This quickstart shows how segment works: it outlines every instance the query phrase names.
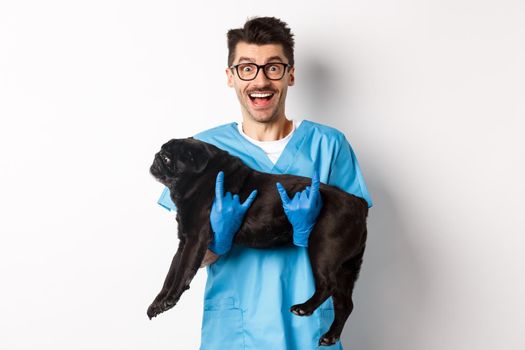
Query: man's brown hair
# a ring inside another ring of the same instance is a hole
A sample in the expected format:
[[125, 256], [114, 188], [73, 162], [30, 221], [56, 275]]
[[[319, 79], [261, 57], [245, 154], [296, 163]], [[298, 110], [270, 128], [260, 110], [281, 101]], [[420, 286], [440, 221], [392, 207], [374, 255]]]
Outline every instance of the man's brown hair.
[[227, 32], [228, 52], [228, 67], [232, 66], [235, 55], [235, 50], [237, 43], [242, 42], [259, 45], [270, 44], [281, 44], [285, 55], [290, 65], [294, 66], [294, 42], [293, 35], [286, 23], [275, 17], [254, 17], [247, 20], [243, 28], [232, 29]]

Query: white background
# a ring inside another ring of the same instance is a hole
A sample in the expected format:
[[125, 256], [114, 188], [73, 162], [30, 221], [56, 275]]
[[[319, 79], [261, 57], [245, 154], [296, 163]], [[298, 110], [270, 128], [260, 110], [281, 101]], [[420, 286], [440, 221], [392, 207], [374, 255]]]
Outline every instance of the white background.
[[199, 345], [205, 270], [201, 269], [177, 307], [149, 322], [145, 312], [161, 286], [177, 244], [175, 216], [155, 203], [163, 187], [148, 172], [154, 154], [169, 138], [186, 137], [210, 127], [240, 119], [240, 111], [234, 91], [226, 87], [226, 30], [242, 26], [249, 15], [276, 16], [288, 22], [296, 36], [296, 86], [290, 88], [286, 116], [329, 124], [345, 132], [358, 157], [374, 203], [369, 216], [369, 242], [361, 275], [355, 291], [355, 309], [346, 325], [342, 339], [345, 349], [364, 350], [525, 349], [523, 314], [525, 310], [524, 254], [525, 102], [525, 4], [521, 1], [416, 0], [378, 1], [234, 1], [206, 2], [142, 1], [1, 1], [0, 6], [0, 235], [0, 349], [128, 349], [197, 349]]

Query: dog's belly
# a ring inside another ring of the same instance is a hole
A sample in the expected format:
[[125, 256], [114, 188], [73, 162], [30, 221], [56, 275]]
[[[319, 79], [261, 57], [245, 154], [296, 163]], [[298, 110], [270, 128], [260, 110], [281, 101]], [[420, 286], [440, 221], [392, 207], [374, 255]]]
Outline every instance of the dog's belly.
[[234, 243], [253, 248], [269, 248], [292, 244], [293, 240], [293, 229], [291, 225], [285, 217], [282, 218], [261, 220], [250, 216], [246, 218], [240, 229], [235, 236]]
[[[247, 198], [254, 188], [258, 190], [258, 195], [246, 214], [243, 223], [234, 238], [235, 243], [253, 248], [269, 248], [293, 244], [293, 228], [284, 211], [281, 200], [275, 187], [275, 182], [281, 182], [286, 186], [289, 196], [303, 190], [309, 183], [309, 179], [290, 175], [280, 175], [256, 173], [254, 177], [240, 189], [240, 198]], [[316, 226], [322, 226], [326, 232], [321, 239], [329, 239], [329, 235], [333, 239], [338, 240], [344, 235], [352, 236], [351, 230], [346, 221], [351, 220], [355, 222], [355, 214], [352, 208], [363, 206], [363, 200], [336, 188], [321, 184], [320, 190], [323, 200], [323, 207], [316, 221]], [[330, 224], [322, 217], [331, 212]], [[338, 227], [338, 231], [333, 228], [339, 224], [347, 227]]]

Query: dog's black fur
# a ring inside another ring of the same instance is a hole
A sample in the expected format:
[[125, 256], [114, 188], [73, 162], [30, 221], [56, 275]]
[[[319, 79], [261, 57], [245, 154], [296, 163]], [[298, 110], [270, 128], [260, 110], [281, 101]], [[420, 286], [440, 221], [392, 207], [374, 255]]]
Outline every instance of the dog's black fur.
[[[292, 227], [286, 217], [275, 183], [279, 182], [292, 194], [303, 190], [312, 181], [307, 177], [289, 175], [277, 175], [259, 172], [247, 167], [241, 160], [210, 144], [191, 138], [173, 139], [162, 146], [161, 151], [156, 154], [150, 172], [155, 178], [169, 188], [171, 197], [177, 208], [178, 235], [180, 242], [161, 291], [147, 310], [150, 319], [174, 306], [189, 285], [204, 258], [207, 248], [213, 237], [209, 217], [215, 193], [216, 175], [221, 169], [224, 173], [224, 190], [239, 194], [241, 201], [248, 197], [252, 190], [257, 189], [258, 193], [234, 239], [235, 243], [255, 248], [267, 248], [282, 245], [292, 244]], [[329, 297], [333, 297], [335, 317], [330, 329], [320, 338], [319, 345], [333, 345], [339, 338], [344, 325], [353, 308], [352, 293], [362, 262], [367, 234], [366, 219], [368, 212], [367, 201], [337, 188], [320, 183], [323, 206], [309, 238], [308, 248], [316, 289], [312, 297], [304, 303], [292, 306], [290, 310], [298, 316], [309, 316]]]

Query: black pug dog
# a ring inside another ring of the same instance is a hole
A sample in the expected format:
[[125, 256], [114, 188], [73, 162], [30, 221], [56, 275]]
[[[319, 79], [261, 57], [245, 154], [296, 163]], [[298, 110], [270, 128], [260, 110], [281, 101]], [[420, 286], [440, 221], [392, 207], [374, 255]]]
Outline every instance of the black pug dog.
[[[200, 266], [213, 236], [209, 217], [215, 193], [216, 175], [221, 169], [224, 173], [224, 190], [239, 194], [241, 201], [257, 188], [258, 194], [245, 216], [243, 223], [233, 239], [235, 243], [254, 248], [267, 248], [293, 244], [293, 229], [286, 216], [275, 183], [280, 182], [289, 193], [301, 192], [311, 181], [307, 177], [288, 175], [277, 175], [256, 171], [248, 167], [238, 158], [212, 145], [190, 137], [183, 139], [173, 139], [163, 145], [160, 151], [155, 156], [150, 172], [157, 180], [169, 188], [171, 197], [177, 208], [178, 235], [180, 242], [170, 267], [161, 291], [146, 311], [150, 319], [174, 306], [189, 285]], [[319, 340], [319, 345], [332, 345], [339, 339], [345, 323], [353, 308], [352, 293], [362, 262], [367, 234], [366, 220], [368, 212], [367, 201], [335, 187], [321, 184], [319, 191], [324, 204], [309, 238], [308, 250], [315, 282], [315, 294], [304, 303], [291, 306], [291, 312], [300, 316], [310, 316], [328, 297], [333, 296], [335, 318], [330, 328]]]

